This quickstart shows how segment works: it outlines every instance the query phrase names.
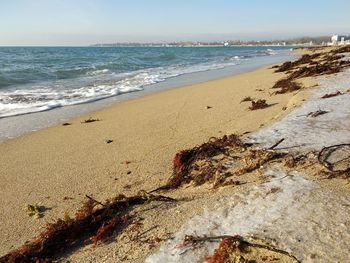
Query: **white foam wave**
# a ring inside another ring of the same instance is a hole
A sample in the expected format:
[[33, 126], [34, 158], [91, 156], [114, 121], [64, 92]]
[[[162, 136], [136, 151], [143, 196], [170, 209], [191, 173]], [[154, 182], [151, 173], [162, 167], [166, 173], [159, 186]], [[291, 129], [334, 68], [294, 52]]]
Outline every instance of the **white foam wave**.
[[276, 51], [271, 49], [267, 49], [267, 54], [272, 55], [277, 55], [277, 52]]
[[235, 66], [248, 59], [245, 56], [237, 55], [227, 59], [223, 59], [211, 62], [196, 64], [180, 64], [163, 67], [151, 68], [130, 72], [121, 73], [117, 74], [106, 68], [94, 70], [86, 73], [86, 76], [75, 79], [63, 80], [32, 85], [17, 86], [15, 90], [0, 90], [0, 118], [29, 113], [48, 110], [59, 107], [90, 102], [126, 93], [143, 90], [145, 86], [164, 81], [170, 78], [185, 74], [222, 69], [226, 67]]
[[97, 75], [110, 73], [110, 70], [108, 69], [102, 69], [100, 70], [96, 70], [89, 72], [88, 72], [85, 74], [89, 76], [93, 76]]
[[[72, 83], [66, 81], [46, 83], [34, 86], [26, 86], [13, 90], [0, 90], [0, 118], [49, 110], [54, 108], [90, 102], [126, 93], [143, 90], [145, 86], [161, 82], [169, 78], [178, 76], [180, 75], [217, 69], [221, 69], [228, 66], [233, 66], [239, 64], [236, 57], [234, 61], [213, 63], [205, 63], [194, 65], [176, 65], [165, 67], [152, 68], [138, 71], [115, 74], [107, 69], [96, 70], [89, 72], [85, 78], [75, 79], [78, 87], [71, 87]], [[92, 82], [96, 84], [88, 84]]]

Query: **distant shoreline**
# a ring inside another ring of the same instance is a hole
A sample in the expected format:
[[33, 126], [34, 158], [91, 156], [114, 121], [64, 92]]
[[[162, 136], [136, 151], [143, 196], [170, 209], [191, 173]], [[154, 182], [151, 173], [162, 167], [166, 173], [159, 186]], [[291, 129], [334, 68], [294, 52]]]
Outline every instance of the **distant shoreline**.
[[181, 47], [194, 47], [198, 48], [215, 47], [229, 48], [232, 47], [322, 47], [322, 45], [312, 45], [312, 46], [304, 44], [300, 43], [302, 44], [282, 45], [274, 44], [258, 45], [251, 44], [231, 45], [227, 46], [221, 45], [184, 45], [178, 44], [180, 45], [159, 44], [97, 44], [87, 46], [89, 47], [138, 47], [136, 48], [145, 47], [166, 47], [170, 48]]

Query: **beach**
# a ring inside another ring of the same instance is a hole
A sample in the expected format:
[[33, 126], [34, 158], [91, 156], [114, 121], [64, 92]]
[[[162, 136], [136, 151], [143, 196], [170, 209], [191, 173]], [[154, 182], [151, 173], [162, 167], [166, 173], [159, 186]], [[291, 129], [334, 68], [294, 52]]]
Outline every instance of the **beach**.
[[[149, 192], [165, 184], [173, 172], [173, 158], [177, 152], [203, 144], [213, 137], [221, 137], [227, 134], [248, 135], [279, 121], [303, 104], [313, 90], [317, 89], [318, 83], [314, 77], [305, 77], [297, 80], [303, 87], [302, 89], [275, 95], [271, 87], [287, 73], [274, 73], [275, 69], [268, 66], [254, 71], [165, 91], [120, 103], [67, 121], [65, 125], [61, 124], [5, 141], [0, 144], [0, 164], [1, 197], [0, 213], [2, 217], [0, 225], [1, 238], [0, 255], [18, 247], [39, 234], [47, 222], [51, 222], [68, 214], [72, 217], [85, 200], [87, 195], [100, 202], [121, 194], [132, 196], [141, 191]], [[81, 246], [64, 256], [74, 262], [144, 262], [147, 257], [158, 250], [161, 245], [171, 236], [175, 235], [188, 220], [200, 214], [209, 207], [213, 208], [234, 194], [240, 194], [265, 181], [261, 177], [252, 184], [243, 184], [236, 187], [227, 186], [213, 191], [210, 185], [204, 184], [197, 187], [189, 186], [162, 193], [182, 201], [178, 204], [160, 204], [154, 207], [151, 203], [136, 209], [142, 219], [142, 231], [147, 231], [146, 235], [160, 237], [158, 242], [143, 244], [134, 247], [129, 234], [124, 232], [116, 236], [114, 241], [106, 244]], [[241, 101], [248, 97], [265, 100], [269, 106], [260, 110], [250, 110], [251, 101]], [[41, 218], [29, 217], [25, 209], [28, 204], [44, 207]], [[308, 189], [309, 184], [300, 179], [300, 188]], [[243, 180], [254, 181], [254, 174], [248, 174]], [[341, 186], [339, 195], [347, 191], [342, 182], [338, 182]], [[266, 143], [270, 146], [279, 139], [274, 138]], [[160, 262], [154, 258], [147, 262]]]

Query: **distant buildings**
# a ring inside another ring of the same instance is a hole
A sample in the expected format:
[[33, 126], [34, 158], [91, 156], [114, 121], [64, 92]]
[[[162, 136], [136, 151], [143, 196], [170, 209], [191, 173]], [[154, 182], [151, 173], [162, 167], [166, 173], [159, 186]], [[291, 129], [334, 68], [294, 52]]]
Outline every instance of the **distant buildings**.
[[272, 40], [251, 40], [247, 41], [237, 40], [213, 41], [189, 41], [167, 42], [143, 43], [122, 43], [100, 44], [92, 45], [98, 47], [221, 47], [244, 46], [308, 46], [341, 45], [350, 44], [350, 36], [345, 36], [335, 35], [330, 38], [329, 36], [311, 37], [304, 37], [288, 39]]
[[350, 44], [350, 36], [333, 35], [331, 38], [331, 42], [327, 43], [330, 45], [345, 45]]

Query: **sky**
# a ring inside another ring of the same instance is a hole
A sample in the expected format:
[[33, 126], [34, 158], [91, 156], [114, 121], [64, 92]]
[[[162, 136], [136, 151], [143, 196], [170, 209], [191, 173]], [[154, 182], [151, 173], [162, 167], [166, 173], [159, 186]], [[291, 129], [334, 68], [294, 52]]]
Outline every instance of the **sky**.
[[98, 43], [137, 42], [162, 42], [196, 40], [203, 41], [226, 40], [268, 40], [307, 36], [321, 36], [335, 34], [350, 34], [350, 0], [195, 0], [0, 0], [0, 45], [88, 45]]

